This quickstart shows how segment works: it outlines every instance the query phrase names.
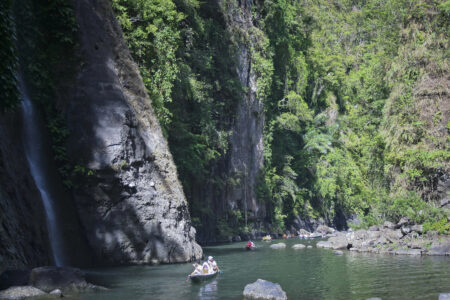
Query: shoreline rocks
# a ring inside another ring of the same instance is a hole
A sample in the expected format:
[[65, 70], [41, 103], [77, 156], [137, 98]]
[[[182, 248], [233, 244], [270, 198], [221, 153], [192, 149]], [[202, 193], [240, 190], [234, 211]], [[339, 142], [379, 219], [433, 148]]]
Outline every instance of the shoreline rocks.
[[399, 255], [410, 255], [414, 256], [427, 255], [431, 255], [450, 256], [450, 236], [439, 236], [433, 232], [429, 232], [423, 235], [423, 225], [414, 224], [406, 218], [402, 218], [397, 224], [387, 221], [381, 226], [372, 226], [367, 230], [362, 229], [354, 231], [350, 230], [346, 232], [336, 232], [325, 241], [319, 241], [316, 245], [317, 248], [321, 248], [337, 250], [348, 250], [358, 252], [364, 252]]
[[286, 292], [284, 292], [279, 284], [264, 280], [258, 279], [257, 281], [251, 284], [247, 284], [244, 289], [243, 294], [244, 298], [248, 299], [261, 300], [287, 300]]
[[43, 291], [37, 288], [30, 286], [14, 286], [2, 291], [0, 291], [0, 300], [20, 300], [28, 298], [46, 295], [47, 294]]
[[[70, 294], [89, 291], [97, 291], [108, 290], [104, 287], [95, 285], [86, 281], [84, 272], [78, 268], [64, 267], [46, 266], [32, 269], [29, 273], [29, 277], [25, 279], [21, 277], [18, 281], [9, 283], [16, 285], [12, 286], [8, 286], [6, 290], [0, 291], [0, 300], [16, 300], [39, 296], [48, 295], [54, 297], [63, 297], [64, 294]], [[6, 271], [7, 275], [15, 272], [11, 271]], [[4, 277], [3, 273], [0, 278]]]

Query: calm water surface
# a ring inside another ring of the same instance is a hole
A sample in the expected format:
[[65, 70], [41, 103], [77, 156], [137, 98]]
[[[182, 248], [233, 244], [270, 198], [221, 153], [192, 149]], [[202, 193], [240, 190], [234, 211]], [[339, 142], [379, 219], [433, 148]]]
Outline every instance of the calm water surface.
[[191, 264], [151, 266], [138, 266], [87, 270], [88, 274], [93, 282], [109, 287], [110, 291], [80, 295], [77, 299], [89, 300], [94, 299], [130, 299], [200, 299], [204, 300], [223, 299], [242, 299], [242, 292], [246, 284], [254, 282], [259, 278], [279, 283], [290, 299], [365, 299], [371, 297], [379, 297], [383, 299], [437, 299], [440, 292], [450, 292], [450, 257], [421, 257], [362, 254], [347, 252], [342, 256], [337, 256], [327, 249], [312, 249], [292, 250], [290, 246], [300, 242], [313, 245], [318, 241], [301, 241], [297, 239], [286, 240], [287, 249], [274, 250], [269, 248], [270, 243], [262, 242], [255, 243], [259, 248], [255, 251], [244, 251], [245, 242], [204, 248], [204, 255], [213, 255], [223, 271], [217, 278], [201, 284], [194, 284], [185, 281], [187, 275], [193, 269]]

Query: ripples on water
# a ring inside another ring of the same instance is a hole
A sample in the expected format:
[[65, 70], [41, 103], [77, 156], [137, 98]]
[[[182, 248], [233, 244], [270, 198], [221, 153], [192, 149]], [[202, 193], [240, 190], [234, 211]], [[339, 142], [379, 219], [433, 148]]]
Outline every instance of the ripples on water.
[[112, 288], [107, 292], [81, 295], [78, 299], [193, 299], [211, 300], [218, 299], [242, 299], [242, 292], [246, 284], [254, 282], [259, 278], [279, 283], [290, 300], [299, 299], [365, 299], [371, 297], [379, 297], [383, 299], [438, 299], [439, 293], [450, 292], [450, 257], [421, 257], [366, 254], [347, 252], [342, 256], [336, 256], [329, 250], [312, 248], [314, 249], [291, 250], [291, 246], [296, 243], [313, 244], [317, 241], [302, 241], [295, 239], [286, 241], [288, 248], [275, 250], [269, 248], [270, 243], [260, 242], [256, 243], [260, 248], [255, 251], [244, 251], [245, 242], [204, 248], [205, 256], [213, 255], [224, 273], [213, 280], [200, 284], [186, 282], [186, 275], [192, 271], [192, 264], [152, 266], [138, 266], [88, 270], [89, 275], [94, 282]]

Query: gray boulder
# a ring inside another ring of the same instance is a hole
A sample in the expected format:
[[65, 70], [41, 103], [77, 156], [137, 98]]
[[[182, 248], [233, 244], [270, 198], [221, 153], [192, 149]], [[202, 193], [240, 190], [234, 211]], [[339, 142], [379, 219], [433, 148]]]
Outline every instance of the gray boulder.
[[293, 249], [297, 250], [306, 248], [307, 247], [303, 244], [296, 244], [292, 246], [292, 250]]
[[399, 255], [416, 255], [420, 256], [421, 254], [421, 249], [399, 249], [394, 252], [394, 254]]
[[257, 280], [257, 281], [251, 284], [248, 284], [245, 286], [243, 294], [245, 298], [259, 300], [287, 300], [286, 293], [282, 289], [280, 285], [275, 283], [260, 279]]
[[334, 233], [335, 231], [336, 230], [332, 228], [325, 225], [319, 225], [315, 231], [316, 233], [327, 234]]
[[450, 293], [441, 293], [439, 296], [439, 300], [450, 300]]
[[311, 234], [310, 232], [304, 229], [300, 229], [298, 232], [299, 235], [308, 236]]
[[319, 241], [316, 245], [317, 248], [332, 248], [332, 244], [328, 241]]
[[89, 290], [101, 290], [105, 288], [94, 285], [90, 283], [86, 282], [84, 273], [80, 269], [67, 267], [56, 267], [51, 266], [47, 267], [40, 267], [32, 270], [30, 276], [30, 284], [35, 287], [48, 293], [60, 288], [61, 292], [79, 292]]
[[395, 228], [395, 224], [393, 224], [393, 223], [389, 221], [385, 221], [383, 225], [383, 227], [389, 229], [393, 229]]
[[63, 297], [62, 291], [60, 289], [56, 289], [52, 291], [49, 293], [49, 294], [55, 297]]
[[47, 294], [43, 291], [37, 288], [30, 286], [15, 286], [2, 291], [0, 291], [0, 300], [20, 300], [28, 298], [46, 295]]
[[406, 235], [410, 233], [411, 231], [411, 227], [407, 226], [403, 226], [401, 229], [401, 233], [402, 231], [403, 235]]
[[428, 251], [428, 255], [438, 256], [442, 256], [446, 255], [450, 256], [450, 239], [448, 239], [446, 240], [433, 242], [429, 250]]
[[286, 248], [286, 244], [284, 243], [279, 243], [271, 245], [270, 244], [270, 248], [275, 249], [282, 249]]
[[423, 225], [415, 225], [411, 227], [411, 230], [414, 232], [416, 232], [420, 234], [423, 233]]
[[328, 242], [332, 243], [331, 244], [331, 248], [335, 250], [342, 249], [347, 249], [348, 244], [349, 244], [347, 239], [345, 235], [340, 235], [333, 237], [329, 238]]
[[339, 250], [335, 250], [334, 249], [333, 254], [340, 256], [338, 255], [342, 255], [345, 253], [343, 251]]
[[375, 225], [371, 226], [370, 226], [368, 230], [371, 231], [379, 231], [379, 227]]
[[314, 248], [310, 245], [309, 245], [305, 248], [309, 249]]
[[408, 218], [404, 217], [402, 217], [397, 224], [396, 227], [399, 228], [403, 226], [408, 225], [410, 224], [410, 220]]

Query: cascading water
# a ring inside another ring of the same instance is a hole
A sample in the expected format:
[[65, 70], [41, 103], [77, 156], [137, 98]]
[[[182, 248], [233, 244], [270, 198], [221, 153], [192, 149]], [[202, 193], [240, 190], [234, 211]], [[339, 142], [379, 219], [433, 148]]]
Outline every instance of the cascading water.
[[50, 243], [51, 248], [55, 265], [60, 266], [64, 265], [64, 255], [62, 239], [62, 233], [59, 226], [55, 207], [55, 198], [52, 194], [51, 185], [47, 175], [47, 161], [44, 146], [44, 137], [42, 133], [38, 115], [27, 93], [24, 82], [20, 78], [20, 91], [23, 99], [22, 103], [23, 125], [23, 131], [22, 135], [26, 157], [30, 168], [31, 174], [40, 193], [45, 211], [47, 225]]

